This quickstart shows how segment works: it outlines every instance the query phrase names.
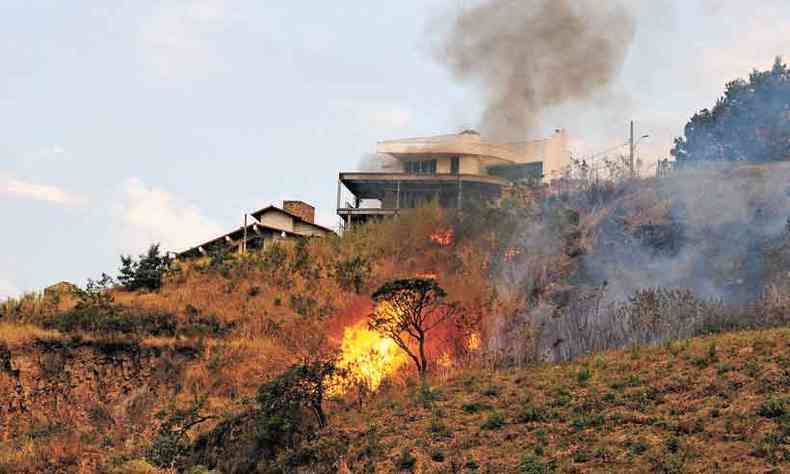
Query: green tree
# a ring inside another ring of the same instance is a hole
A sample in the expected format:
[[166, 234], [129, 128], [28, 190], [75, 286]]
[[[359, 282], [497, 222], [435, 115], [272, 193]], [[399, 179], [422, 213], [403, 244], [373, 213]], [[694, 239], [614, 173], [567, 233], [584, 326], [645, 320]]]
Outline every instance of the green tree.
[[161, 422], [155, 438], [145, 453], [147, 460], [157, 467], [170, 467], [179, 463], [189, 451], [191, 445], [188, 432], [194, 427], [204, 422], [216, 418], [202, 413], [206, 402], [206, 396], [196, 396], [186, 408], [178, 408], [174, 404], [154, 414]]
[[[377, 304], [375, 311], [369, 317], [369, 328], [394, 341], [414, 362], [423, 382], [427, 374], [429, 365], [426, 353], [426, 341], [427, 333], [442, 323], [460, 315], [460, 306], [456, 303], [444, 302], [447, 294], [434, 279], [414, 278], [394, 280], [386, 283], [373, 293], [372, 298]], [[416, 342], [417, 350], [412, 348]]]
[[139, 256], [137, 260], [129, 255], [121, 255], [121, 266], [119, 273], [118, 280], [126, 290], [133, 291], [140, 289], [151, 290], [158, 290], [162, 285], [162, 279], [169, 266], [171, 259], [160, 251], [160, 244], [152, 244], [146, 253]]
[[680, 164], [723, 161], [768, 161], [783, 160], [790, 157], [790, 71], [779, 56], [769, 71], [752, 71], [748, 81], [740, 79], [727, 83], [724, 94], [711, 109], [704, 109], [694, 115], [685, 126], [684, 137], [677, 137], [671, 153]]
[[257, 395], [257, 401], [260, 408], [257, 425], [257, 438], [273, 449], [279, 446], [289, 447], [294, 445], [294, 441], [300, 434], [304, 434], [308, 423], [305, 417], [305, 412], [312, 413], [319, 428], [324, 428], [328, 422], [323, 407], [324, 398], [330, 378], [338, 372], [334, 360], [323, 359], [295, 365], [274, 379], [260, 386]]

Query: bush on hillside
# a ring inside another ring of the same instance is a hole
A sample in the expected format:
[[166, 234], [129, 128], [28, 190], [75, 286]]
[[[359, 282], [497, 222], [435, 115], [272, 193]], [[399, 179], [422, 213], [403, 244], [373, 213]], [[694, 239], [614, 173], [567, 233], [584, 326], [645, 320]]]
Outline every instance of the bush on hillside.
[[257, 422], [257, 436], [262, 443], [272, 448], [293, 446], [297, 438], [310, 434], [311, 426], [309, 414], [313, 415], [315, 423], [319, 429], [327, 426], [327, 420], [323, 405], [329, 379], [338, 372], [333, 360], [318, 360], [312, 362], [295, 365], [271, 381], [260, 386], [256, 397], [259, 407]]
[[206, 402], [206, 397], [197, 397], [185, 408], [178, 408], [174, 404], [156, 413], [156, 417], [161, 421], [156, 436], [146, 451], [146, 459], [155, 466], [163, 468], [175, 466], [188, 454], [191, 444], [189, 437], [189, 430], [215, 417], [203, 414]]
[[162, 279], [168, 268], [171, 260], [168, 256], [161, 253], [159, 244], [152, 244], [145, 254], [140, 255], [138, 259], [135, 259], [129, 255], [121, 255], [121, 266], [119, 273], [118, 280], [125, 289], [129, 291], [133, 291], [142, 289], [151, 291], [158, 290], [162, 285]]
[[335, 262], [333, 275], [339, 286], [345, 290], [352, 291], [359, 295], [370, 278], [372, 273], [371, 262], [365, 257], [356, 256], [347, 259], [342, 259]]

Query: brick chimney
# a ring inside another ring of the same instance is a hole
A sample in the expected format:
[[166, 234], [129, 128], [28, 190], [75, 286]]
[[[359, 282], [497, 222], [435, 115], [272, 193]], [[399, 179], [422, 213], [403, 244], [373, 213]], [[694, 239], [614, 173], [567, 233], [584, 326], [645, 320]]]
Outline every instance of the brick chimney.
[[283, 201], [283, 209], [288, 212], [297, 216], [298, 216], [305, 221], [310, 223], [314, 223], [315, 215], [315, 208], [307, 203], [300, 201]]

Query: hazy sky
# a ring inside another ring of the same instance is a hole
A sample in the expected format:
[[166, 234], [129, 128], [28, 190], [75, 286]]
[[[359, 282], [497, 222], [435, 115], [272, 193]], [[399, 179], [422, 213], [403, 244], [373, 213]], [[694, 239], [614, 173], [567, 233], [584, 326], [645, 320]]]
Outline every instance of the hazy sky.
[[[402, 0], [397, 2], [272, 0], [68, 0], [0, 0], [0, 298], [65, 280], [83, 284], [86, 278], [117, 271], [119, 253], [139, 253], [156, 240], [173, 251], [183, 249], [241, 223], [243, 213], [286, 199], [302, 199], [317, 206], [319, 222], [333, 227], [337, 172], [354, 169], [364, 154], [373, 150], [376, 140], [452, 132], [476, 125], [481, 111], [481, 94], [474, 84], [457, 84], [448, 71], [434, 61], [437, 30], [472, 0]], [[640, 132], [652, 135], [641, 151], [645, 159], [663, 157], [693, 111], [712, 104], [728, 80], [747, 75], [753, 67], [768, 68], [776, 55], [790, 54], [790, 3], [783, 0], [625, 0], [636, 16], [636, 37], [616, 83], [590, 100], [551, 111], [543, 120], [543, 135], [558, 127], [568, 128], [576, 154], [589, 154], [626, 140], [628, 119], [637, 119]]]

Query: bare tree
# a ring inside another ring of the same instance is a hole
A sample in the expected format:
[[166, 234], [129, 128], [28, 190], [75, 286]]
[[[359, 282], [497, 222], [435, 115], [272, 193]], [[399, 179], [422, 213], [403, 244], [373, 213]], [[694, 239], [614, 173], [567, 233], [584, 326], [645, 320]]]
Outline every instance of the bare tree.
[[[457, 316], [461, 313], [458, 303], [448, 303], [444, 301], [447, 294], [434, 279], [414, 278], [394, 280], [386, 283], [373, 293], [372, 298], [377, 304], [375, 311], [369, 317], [369, 328], [394, 341], [414, 361], [423, 382], [427, 374], [428, 362], [425, 347], [427, 333], [442, 323]], [[418, 349], [412, 348], [415, 342]]]

